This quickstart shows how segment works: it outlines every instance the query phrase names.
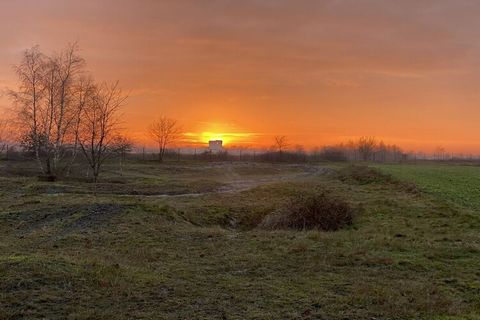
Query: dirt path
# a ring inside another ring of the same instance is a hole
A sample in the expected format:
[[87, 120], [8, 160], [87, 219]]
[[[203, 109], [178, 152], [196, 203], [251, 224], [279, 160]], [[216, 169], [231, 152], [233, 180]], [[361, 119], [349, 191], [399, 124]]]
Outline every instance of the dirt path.
[[227, 168], [227, 178], [228, 184], [214, 191], [195, 193], [189, 193], [172, 195], [168, 194], [152, 195], [148, 195], [144, 197], [168, 198], [183, 197], [195, 197], [212, 194], [233, 193], [247, 191], [256, 187], [275, 183], [288, 182], [294, 182], [294, 181], [325, 174], [332, 172], [332, 169], [318, 166], [302, 166], [303, 172], [295, 172], [284, 174], [271, 175], [264, 177], [247, 179], [243, 178], [230, 167]]
[[[284, 172], [271, 173], [247, 175], [241, 175], [237, 170], [238, 166], [230, 164], [221, 164], [214, 167], [223, 169], [220, 177], [215, 177], [215, 180], [224, 184], [223, 186], [215, 190], [200, 192], [172, 194], [163, 193], [155, 194], [128, 194], [103, 192], [99, 192], [100, 196], [126, 197], [161, 198], [197, 197], [206, 195], [215, 194], [233, 193], [246, 191], [259, 186], [277, 183], [298, 181], [325, 174], [332, 172], [332, 169], [320, 166], [306, 165], [285, 165]], [[54, 192], [47, 194], [51, 196], [59, 196], [75, 194], [75, 192]]]

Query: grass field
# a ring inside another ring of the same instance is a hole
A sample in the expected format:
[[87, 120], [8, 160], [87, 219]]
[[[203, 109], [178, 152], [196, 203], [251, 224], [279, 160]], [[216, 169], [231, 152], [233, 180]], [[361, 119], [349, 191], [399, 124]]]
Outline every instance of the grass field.
[[[112, 165], [97, 188], [98, 194], [94, 197], [92, 184], [80, 179], [61, 180], [54, 183], [38, 182], [29, 163], [3, 162], [1, 166], [0, 197], [0, 319], [443, 319], [480, 319], [480, 197], [478, 168], [431, 165], [401, 165], [381, 166], [379, 170], [393, 175], [388, 176], [375, 171], [348, 165], [184, 162], [159, 164], [152, 162], [127, 162], [120, 175], [117, 167]], [[355, 211], [353, 224], [336, 232], [283, 230], [267, 231], [257, 227], [263, 218], [287, 203], [294, 195], [312, 193], [325, 193], [347, 202]]]
[[384, 165], [379, 168], [401, 180], [412, 181], [418, 185], [425, 191], [442, 198], [447, 199], [459, 205], [473, 210], [480, 211], [480, 166], [450, 165]]

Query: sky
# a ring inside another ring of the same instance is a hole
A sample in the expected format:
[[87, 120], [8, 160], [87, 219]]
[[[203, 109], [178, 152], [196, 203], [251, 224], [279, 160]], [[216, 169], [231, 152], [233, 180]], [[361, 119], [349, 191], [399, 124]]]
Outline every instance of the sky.
[[[267, 146], [273, 144], [274, 135], [285, 135], [292, 145], [300, 144], [308, 148], [341, 142], [363, 136], [374, 136], [388, 143], [395, 143], [407, 150], [433, 151], [438, 146], [455, 153], [480, 153], [480, 0], [165, 0], [85, 0], [81, 1], [49, 0], [0, 0], [0, 88], [15, 87], [15, 76], [11, 67], [20, 61], [22, 51], [37, 44], [46, 53], [58, 52], [69, 42], [77, 41], [88, 68], [98, 81], [117, 81], [130, 95], [124, 111], [126, 130], [140, 142], [148, 144], [146, 129], [151, 121], [161, 115], [177, 119], [187, 133], [186, 140], [202, 142], [217, 137], [224, 138], [228, 145]], [[0, 108], [8, 109], [10, 101], [0, 96]]]

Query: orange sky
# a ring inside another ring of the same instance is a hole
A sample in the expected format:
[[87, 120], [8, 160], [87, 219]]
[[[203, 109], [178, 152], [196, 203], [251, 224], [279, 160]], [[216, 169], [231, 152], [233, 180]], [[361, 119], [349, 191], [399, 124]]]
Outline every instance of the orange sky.
[[[178, 119], [189, 134], [186, 139], [197, 140], [223, 133], [230, 145], [238, 144], [264, 146], [271, 145], [273, 134], [287, 135], [292, 143], [309, 147], [342, 141], [363, 135], [375, 136], [408, 149], [431, 151], [440, 144], [449, 151], [480, 153], [480, 28], [480, 1], [472, 0], [232, 0], [139, 0], [72, 1], [50, 0], [9, 0], [0, 2], [0, 87], [11, 86], [14, 80], [12, 65], [19, 61], [22, 50], [38, 43], [46, 53], [61, 49], [67, 42], [78, 41], [89, 68], [98, 80], [120, 80], [122, 87], [132, 92], [125, 112], [128, 130], [139, 140], [145, 139], [145, 129], [153, 117], [162, 114]], [[7, 107], [9, 101], [2, 97], [0, 106]]]

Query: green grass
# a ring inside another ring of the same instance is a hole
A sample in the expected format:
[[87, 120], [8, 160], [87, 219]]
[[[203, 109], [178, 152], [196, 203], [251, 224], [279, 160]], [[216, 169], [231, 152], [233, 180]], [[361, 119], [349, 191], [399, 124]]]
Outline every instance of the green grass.
[[[308, 165], [178, 163], [156, 164], [128, 163], [121, 177], [112, 164], [103, 181], [121, 179], [121, 183], [108, 183], [111, 188], [95, 197], [87, 192], [92, 186], [85, 182], [60, 181], [54, 184], [41, 183], [32, 178], [6, 174], [0, 181], [0, 319], [446, 319], [480, 319], [480, 217], [471, 210], [445, 200], [441, 192], [413, 192], [402, 183], [374, 172], [338, 167], [334, 171]], [[335, 232], [309, 231], [265, 231], [255, 227], [263, 217], [283, 205], [296, 193], [324, 192], [347, 201], [355, 210], [354, 225]], [[205, 181], [221, 188], [221, 192], [208, 192], [203, 195], [163, 196], [169, 185], [176, 186], [180, 180], [186, 186], [180, 193], [191, 193], [199, 186], [188, 182]], [[149, 190], [162, 183], [161, 195], [132, 195], [130, 191], [138, 187], [139, 181]], [[54, 191], [60, 186], [72, 188], [70, 192]], [[392, 166], [384, 170], [398, 170]]]
[[440, 198], [447, 199], [452, 202], [459, 205], [476, 211], [480, 211], [480, 166], [444, 165], [383, 165], [379, 167], [385, 172], [390, 174], [399, 179], [413, 182], [427, 192], [431, 193]]

